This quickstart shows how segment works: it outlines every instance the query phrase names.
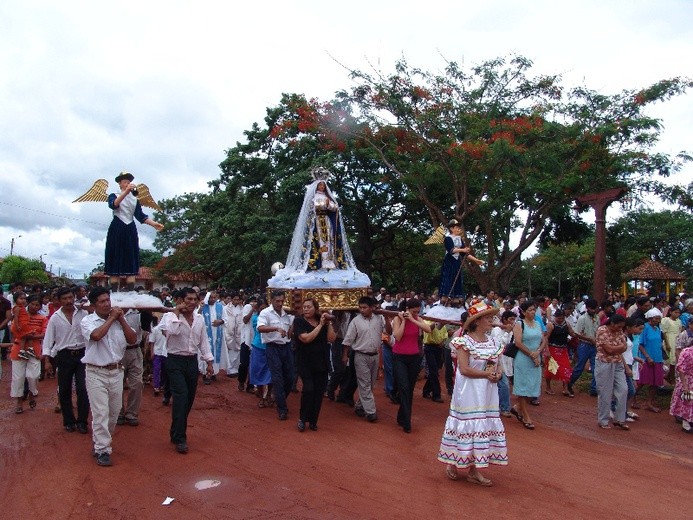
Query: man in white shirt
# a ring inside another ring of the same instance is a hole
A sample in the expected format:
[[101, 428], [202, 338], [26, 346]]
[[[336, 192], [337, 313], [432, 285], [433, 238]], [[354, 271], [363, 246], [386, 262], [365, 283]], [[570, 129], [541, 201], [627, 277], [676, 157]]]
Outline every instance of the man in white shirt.
[[183, 288], [177, 293], [175, 310], [164, 315], [159, 326], [167, 338], [167, 349], [166, 370], [173, 400], [172, 409], [172, 421], [170, 431], [170, 440], [174, 444], [178, 453], [184, 454], [188, 452], [187, 437], [187, 426], [188, 416], [195, 398], [198, 378], [198, 353], [206, 365], [206, 374], [209, 378], [213, 373], [213, 356], [210, 347], [204, 317], [195, 312], [200, 298], [192, 288]]
[[232, 293], [230, 302], [224, 308], [223, 314], [224, 326], [224, 343], [227, 350], [228, 362], [226, 370], [228, 377], [239, 376], [239, 389], [242, 390], [244, 381], [247, 376], [247, 365], [244, 367], [245, 371], [243, 380], [241, 380], [239, 372], [242, 340], [242, 333], [243, 321], [241, 301], [240, 296], [236, 293]]
[[245, 390], [249, 393], [254, 392], [254, 386], [250, 384], [248, 377], [249, 366], [250, 362], [251, 348], [254, 333], [251, 320], [257, 300], [256, 296], [251, 296], [241, 310], [241, 341], [240, 362], [238, 370], [238, 387], [240, 391]]
[[279, 420], [287, 420], [288, 410], [286, 399], [291, 391], [295, 375], [293, 356], [291, 349], [290, 331], [294, 318], [283, 310], [285, 296], [283, 291], [273, 291], [271, 295], [271, 305], [261, 311], [258, 316], [257, 329], [261, 334], [261, 341], [267, 345], [266, 353], [272, 381], [274, 397], [276, 402]]
[[141, 317], [140, 312], [136, 309], [128, 309], [124, 316], [129, 325], [137, 333], [137, 341], [133, 344], [128, 344], [121, 363], [124, 371], [124, 378], [128, 391], [117, 420], [118, 425], [127, 424], [131, 426], [139, 426], [139, 421], [138, 417], [141, 403], [143, 388], [143, 353], [141, 348], [142, 334]]
[[118, 307], [112, 307], [108, 288], [98, 287], [89, 292], [89, 301], [94, 307], [94, 313], [86, 316], [82, 320], [80, 326], [86, 345], [85, 354], [81, 361], [86, 365], [86, 386], [92, 413], [93, 450], [98, 466], [111, 466], [111, 442], [120, 409], [122, 405], [123, 377], [122, 367], [120, 363], [128, 343], [135, 343], [137, 336], [125, 319], [123, 310]]
[[[75, 296], [70, 288], [64, 287], [57, 291], [57, 297], [61, 306], [49, 320], [44, 338], [42, 351], [45, 356], [55, 359], [58, 370], [58, 395], [63, 418], [63, 427], [68, 432], [78, 431], [84, 434], [88, 433], [87, 422], [89, 411], [89, 403], [85, 380], [85, 366], [81, 361], [85, 353], [85, 342], [81, 332], [81, 321], [87, 315], [87, 311], [75, 308]], [[74, 377], [77, 399], [77, 417], [75, 420], [72, 398], [72, 383]]]

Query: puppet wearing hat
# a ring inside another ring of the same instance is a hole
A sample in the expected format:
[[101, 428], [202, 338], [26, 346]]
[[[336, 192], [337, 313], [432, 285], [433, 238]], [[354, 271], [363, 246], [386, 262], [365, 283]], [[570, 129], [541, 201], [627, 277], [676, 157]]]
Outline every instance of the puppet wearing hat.
[[134, 288], [135, 278], [139, 271], [139, 245], [137, 229], [134, 220], [136, 219], [141, 223], [149, 225], [159, 231], [163, 230], [163, 225], [149, 218], [142, 210], [142, 205], [161, 211], [161, 209], [151, 196], [148, 187], [144, 184], [137, 185], [133, 183], [134, 177], [131, 173], [123, 171], [114, 179], [120, 189], [120, 193], [107, 194], [108, 181], [104, 179], [97, 180], [89, 190], [73, 202], [97, 201], [102, 202], [107, 201], [109, 206], [113, 211], [113, 219], [109, 227], [106, 240], [104, 273], [110, 276], [111, 285], [115, 286], [119, 284], [121, 277], [125, 277], [129, 289]]

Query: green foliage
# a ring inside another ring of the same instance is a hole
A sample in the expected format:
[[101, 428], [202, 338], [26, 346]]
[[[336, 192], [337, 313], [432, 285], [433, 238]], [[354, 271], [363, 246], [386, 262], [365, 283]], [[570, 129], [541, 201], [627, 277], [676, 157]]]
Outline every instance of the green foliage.
[[[203, 273], [209, 278], [227, 286], [263, 286], [270, 275], [270, 266], [277, 261], [285, 262], [295, 225], [305, 192], [305, 187], [311, 180], [307, 170], [320, 164], [336, 174], [329, 182], [331, 190], [337, 194], [354, 258], [360, 269], [367, 273], [371, 272], [374, 259], [382, 248], [391, 243], [407, 218], [418, 216], [424, 218], [421, 208], [399, 183], [385, 184], [381, 181], [385, 170], [373, 159], [370, 150], [344, 150], [340, 147], [328, 147], [303, 124], [298, 129], [298, 121], [307, 115], [302, 111], [308, 102], [301, 96], [284, 95], [279, 106], [267, 110], [264, 127], [256, 124], [245, 133], [247, 140], [228, 150], [218, 179], [210, 183], [211, 194], [189, 194], [162, 202], [163, 214], [156, 217], [166, 226], [158, 235], [154, 246], [160, 251], [175, 251], [161, 267], [161, 272], [189, 271]], [[283, 125], [284, 131], [278, 132], [274, 129]]]
[[162, 259], [162, 254], [156, 251], [147, 249], [140, 249], [139, 254], [139, 260], [140, 266], [145, 267], [152, 267], [158, 262]]
[[[488, 268], [471, 271], [480, 287], [507, 288], [520, 267], [520, 255], [549, 227], [553, 229], [544, 235], [545, 241], [563, 241], [559, 233], [567, 229], [575, 238], [584, 237], [584, 228], [570, 224], [566, 210], [579, 195], [626, 185], [638, 191], [673, 197], [672, 191], [652, 174], [666, 176], [680, 167], [682, 159], [651, 152], [659, 136], [661, 122], [644, 114], [645, 105], [684, 93], [692, 82], [675, 77], [639, 91], [627, 90], [609, 97], [582, 87], [565, 93], [559, 76], [531, 75], [532, 62], [522, 57], [487, 61], [466, 71], [453, 61], [440, 74], [419, 70], [400, 60], [392, 74], [352, 72], [356, 86], [337, 95], [340, 104], [311, 102], [303, 111], [311, 116], [302, 120], [303, 124], [320, 129], [322, 138], [336, 146], [349, 139], [370, 149], [390, 174], [387, 178], [401, 182], [425, 207], [433, 227], [454, 217], [463, 221], [465, 238], [487, 252]], [[346, 122], [340, 117], [346, 102], [359, 117]], [[519, 236], [519, 243], [511, 245], [511, 237]]]
[[[619, 283], [622, 274], [637, 266], [641, 260], [651, 258], [671, 268], [687, 277], [689, 288], [693, 282], [693, 217], [689, 212], [668, 210], [656, 212], [650, 210], [642, 209], [630, 213], [622, 217], [607, 229], [607, 246], [608, 264], [611, 268], [607, 272], [608, 280]], [[615, 276], [619, 276], [618, 282]]]
[[[520, 257], [540, 236], [542, 250], [574, 242], [585, 245], [589, 230], [570, 213], [576, 197], [612, 187], [629, 187], [635, 200], [647, 193], [684, 204], [691, 201], [691, 188], [671, 188], [661, 181], [689, 158], [685, 153], [673, 158], [653, 151], [662, 128], [661, 122], [647, 115], [646, 106], [686, 92], [692, 82], [679, 78], [663, 80], [647, 88], [606, 95], [582, 87], [566, 91], [558, 75], [533, 75], [531, 61], [520, 56], [494, 59], [466, 69], [451, 61], [442, 72], [427, 72], [398, 61], [392, 74], [351, 72], [355, 87], [338, 92], [333, 100], [324, 102], [295, 94], [284, 94], [278, 106], [267, 109], [265, 120], [245, 132], [246, 141], [228, 149], [219, 178], [210, 183], [211, 194], [187, 194], [162, 202], [163, 213], [156, 218], [167, 226], [154, 243], [159, 252], [174, 253], [158, 265], [164, 271], [190, 271], [231, 286], [265, 284], [271, 263], [285, 260], [311, 166], [324, 166], [336, 174], [329, 184], [338, 196], [355, 260], [361, 270], [373, 276], [375, 285], [435, 287], [442, 254], [422, 247], [423, 237], [453, 217], [463, 222], [464, 238], [488, 265], [482, 269], [471, 267], [466, 281], [481, 289], [507, 290], [524, 268]], [[586, 262], [573, 268], [570, 290], [581, 290], [590, 268]]]
[[0, 268], [0, 280], [11, 282], [19, 282], [25, 284], [45, 283], [49, 281], [49, 278], [45, 271], [44, 265], [41, 261], [13, 255], [5, 257]]
[[573, 242], [547, 245], [539, 254], [535, 255], [526, 261], [521, 274], [518, 278], [519, 285], [515, 288], [517, 292], [531, 288], [532, 296], [547, 295], [551, 297], [565, 297], [591, 293], [594, 270], [594, 234], [580, 243]]

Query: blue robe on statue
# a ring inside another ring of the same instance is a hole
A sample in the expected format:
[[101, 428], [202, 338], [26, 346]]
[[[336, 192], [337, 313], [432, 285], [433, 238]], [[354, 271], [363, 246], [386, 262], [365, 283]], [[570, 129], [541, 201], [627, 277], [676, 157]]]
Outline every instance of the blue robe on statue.
[[444, 244], [446, 251], [441, 270], [441, 280], [439, 288], [439, 297], [448, 296], [451, 298], [459, 298], [464, 299], [463, 280], [463, 273], [461, 269], [462, 261], [465, 255], [458, 253], [452, 253], [452, 248], [461, 248], [466, 247], [461, 236], [449, 235], [444, 238]]

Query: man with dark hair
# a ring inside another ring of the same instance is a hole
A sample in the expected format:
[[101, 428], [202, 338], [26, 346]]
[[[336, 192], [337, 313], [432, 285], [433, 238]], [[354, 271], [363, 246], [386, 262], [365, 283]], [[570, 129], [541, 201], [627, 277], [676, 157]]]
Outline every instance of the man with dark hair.
[[258, 316], [257, 329], [261, 334], [262, 342], [266, 344], [267, 361], [270, 369], [274, 395], [276, 403], [279, 420], [287, 420], [288, 410], [286, 398], [291, 391], [295, 375], [294, 365], [290, 342], [291, 335], [290, 331], [294, 318], [283, 310], [285, 296], [283, 291], [273, 291], [271, 295], [271, 305], [262, 310]]
[[[75, 296], [71, 288], [63, 287], [56, 292], [60, 307], [49, 319], [43, 342], [43, 355], [56, 360], [58, 379], [58, 395], [63, 418], [63, 427], [68, 432], [72, 432], [76, 429], [83, 434], [88, 434], [87, 422], [89, 410], [89, 401], [86, 388], [86, 366], [81, 362], [85, 354], [85, 341], [81, 331], [81, 321], [88, 314], [86, 310], [75, 308]], [[72, 383], [74, 377], [77, 399], [77, 417], [75, 420], [72, 398]]]
[[636, 309], [631, 313], [630, 317], [637, 319], [641, 319], [646, 322], [645, 314], [653, 307], [651, 300], [646, 296], [641, 296], [636, 299], [635, 306], [636, 304]]
[[178, 453], [184, 454], [188, 452], [187, 437], [187, 426], [188, 416], [195, 398], [198, 378], [198, 353], [206, 363], [206, 374], [209, 378], [213, 372], [213, 359], [203, 316], [195, 312], [199, 302], [199, 295], [192, 288], [183, 288], [176, 294], [176, 306], [173, 312], [165, 314], [159, 326], [167, 337], [167, 357], [165, 366], [170, 385], [173, 400], [172, 411], [172, 421], [170, 429], [170, 441], [174, 444]]
[[86, 345], [85, 354], [81, 361], [86, 365], [86, 386], [92, 413], [92, 428], [94, 449], [97, 465], [109, 467], [112, 463], [110, 458], [112, 437], [122, 403], [123, 383], [123, 372], [121, 363], [127, 344], [135, 343], [137, 335], [124, 318], [124, 311], [118, 307], [112, 307], [108, 289], [96, 286], [89, 294], [89, 300], [94, 309], [94, 313], [83, 317], [80, 326]]
[[143, 329], [141, 320], [143, 315], [135, 308], [131, 308], [126, 311], [124, 315], [125, 319], [133, 330], [136, 332], [136, 340], [133, 344], [128, 343], [123, 357], [121, 361], [124, 373], [124, 381], [127, 388], [127, 397], [124, 396], [123, 402], [117, 422], [118, 425], [138, 426], [143, 389], [144, 359], [141, 344], [143, 333]]
[[375, 422], [377, 418], [376, 407], [373, 392], [373, 387], [377, 379], [379, 350], [382, 342], [382, 335], [384, 331], [388, 334], [393, 333], [389, 320], [373, 313], [377, 303], [372, 297], [366, 296], [359, 299], [359, 314], [349, 323], [346, 334], [343, 340], [343, 354], [342, 361], [346, 365], [349, 348], [353, 353], [353, 363], [359, 391], [360, 400], [355, 407], [356, 414], [365, 418], [370, 422]]
[[[12, 318], [12, 304], [3, 294], [2, 283], [0, 283], [0, 343], [9, 342], [9, 324]], [[7, 356], [7, 347], [2, 347], [2, 360], [5, 360]], [[0, 365], [0, 376], [2, 373], [2, 369]]]
[[597, 314], [598, 304], [595, 299], [589, 298], [585, 302], [586, 312], [579, 317], [575, 329], [574, 329], [579, 341], [577, 353], [577, 361], [574, 366], [572, 375], [567, 386], [568, 396], [574, 397], [573, 385], [580, 377], [589, 359], [592, 370], [592, 376], [590, 388], [590, 395], [597, 396], [596, 383], [594, 376], [594, 369], [596, 362], [596, 332], [600, 324]]

